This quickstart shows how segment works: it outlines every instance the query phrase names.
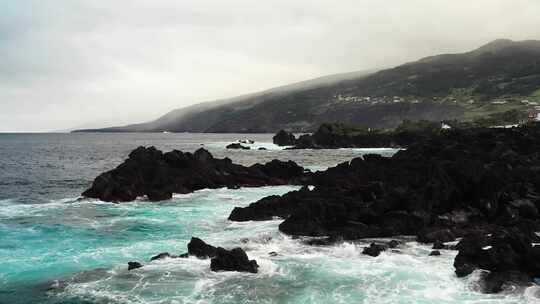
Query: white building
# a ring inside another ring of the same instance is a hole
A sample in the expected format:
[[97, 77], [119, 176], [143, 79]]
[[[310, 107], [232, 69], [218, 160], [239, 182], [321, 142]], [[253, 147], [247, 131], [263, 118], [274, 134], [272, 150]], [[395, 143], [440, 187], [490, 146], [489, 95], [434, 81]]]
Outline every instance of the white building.
[[451, 126], [447, 124], [443, 123], [441, 123], [441, 129], [451, 129]]

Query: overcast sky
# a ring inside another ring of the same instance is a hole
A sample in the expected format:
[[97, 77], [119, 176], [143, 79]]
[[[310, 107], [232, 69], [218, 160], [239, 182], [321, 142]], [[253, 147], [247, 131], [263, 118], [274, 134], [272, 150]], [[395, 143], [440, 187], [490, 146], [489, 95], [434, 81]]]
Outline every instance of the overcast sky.
[[200, 102], [248, 93], [329, 74], [391, 66], [434, 54], [467, 51], [497, 38], [524, 39], [540, 39], [540, 0], [273, 0], [260, 1], [252, 0], [50, 0], [0, 0], [0, 131], [37, 131], [60, 130], [80, 126], [104, 126], [151, 120], [173, 109]]

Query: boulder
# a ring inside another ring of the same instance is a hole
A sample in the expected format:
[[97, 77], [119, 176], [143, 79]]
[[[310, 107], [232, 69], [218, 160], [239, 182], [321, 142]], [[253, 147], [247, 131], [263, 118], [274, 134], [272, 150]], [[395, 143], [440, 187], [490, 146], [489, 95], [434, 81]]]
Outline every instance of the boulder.
[[257, 273], [259, 266], [255, 260], [249, 260], [244, 250], [240, 248], [235, 248], [229, 251], [222, 248], [218, 247], [214, 258], [212, 258], [210, 267], [212, 271], [233, 271], [244, 272]]
[[374, 257], [375, 257], [379, 256], [381, 252], [385, 251], [388, 247], [382, 244], [371, 243], [367, 248], [366, 246], [362, 252], [362, 254], [367, 255]]
[[295, 137], [292, 133], [282, 130], [280, 130], [273, 138], [273, 143], [279, 146], [294, 146], [296, 142], [296, 138]]
[[393, 249], [398, 247], [400, 244], [400, 242], [396, 240], [392, 240], [388, 243], [388, 247]]
[[205, 242], [198, 238], [194, 237], [192, 237], [191, 241], [187, 244], [188, 250], [188, 254], [191, 255], [195, 256], [202, 259], [211, 258], [212, 258], [216, 256], [217, 248], [211, 245], [206, 244]]
[[[181, 254], [180, 256], [173, 256], [166, 252], [154, 256], [149, 260], [153, 261], [170, 257], [173, 258], [186, 258], [190, 256], [195, 256], [201, 259], [206, 259], [211, 258], [210, 267], [212, 271], [233, 271], [257, 273], [259, 266], [255, 260], [249, 260], [244, 250], [240, 248], [236, 248], [229, 250], [219, 247], [215, 247], [206, 243], [202, 240], [193, 236], [188, 245], [188, 253]], [[142, 267], [142, 264], [135, 262], [128, 262], [128, 270], [130, 270]], [[270, 252], [269, 256], [277, 256], [277, 252]]]
[[128, 271], [130, 271], [134, 269], [137, 269], [143, 267], [143, 265], [141, 263], [137, 262], [130, 261], [129, 263], [128, 261]]
[[227, 144], [226, 149], [236, 149], [249, 150], [252, 148], [245, 146], [244, 146], [240, 143], [232, 143], [228, 145]]

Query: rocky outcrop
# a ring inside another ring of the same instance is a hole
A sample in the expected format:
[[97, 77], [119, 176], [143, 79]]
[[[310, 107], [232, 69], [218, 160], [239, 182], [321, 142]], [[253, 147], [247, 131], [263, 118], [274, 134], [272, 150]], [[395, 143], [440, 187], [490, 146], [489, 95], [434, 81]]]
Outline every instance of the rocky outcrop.
[[367, 255], [374, 257], [375, 257], [379, 256], [381, 252], [385, 251], [389, 248], [385, 245], [381, 244], [372, 243], [367, 247], [366, 247], [363, 249], [362, 254]]
[[235, 248], [229, 251], [222, 248], [218, 246], [215, 257], [211, 259], [211, 264], [210, 266], [212, 271], [233, 271], [246, 272], [257, 273], [259, 266], [255, 260], [249, 260], [244, 250], [240, 248]]
[[250, 150], [251, 148], [247, 146], [244, 146], [240, 143], [232, 143], [228, 145], [227, 144], [226, 149], [237, 149], [246, 150]]
[[[150, 258], [150, 262], [167, 258], [186, 258], [190, 256], [194, 256], [201, 259], [211, 259], [210, 264], [211, 271], [232, 271], [257, 273], [259, 266], [255, 260], [249, 260], [244, 250], [240, 248], [235, 248], [231, 250], [228, 250], [221, 247], [215, 247], [206, 243], [202, 240], [193, 236], [187, 246], [188, 248], [188, 252], [180, 255], [172, 255], [167, 252], [160, 253]], [[132, 262], [128, 262], [128, 271], [143, 267], [142, 263], [130, 261]]]
[[250, 167], [234, 164], [228, 158], [216, 159], [206, 150], [200, 149], [193, 153], [183, 152], [176, 150], [164, 153], [153, 147], [139, 147], [131, 152], [128, 159], [116, 168], [98, 176], [89, 189], [81, 194], [85, 197], [95, 198], [105, 201], [120, 202], [131, 201], [141, 196], [147, 196], [149, 200], [156, 201], [170, 199], [173, 193], [189, 193], [200, 189], [226, 187], [235, 188], [245, 186], [258, 186], [292, 184], [304, 184], [309, 182], [311, 174], [291, 161], [283, 162], [276, 160], [263, 165], [257, 164]]
[[[228, 219], [238, 221], [263, 220], [279, 217], [285, 219], [278, 228], [288, 235], [326, 237], [332, 240], [386, 237], [401, 235], [416, 235], [420, 242], [435, 243], [438, 249], [453, 249], [445, 243], [473, 233], [492, 234], [503, 228], [514, 227], [520, 231], [540, 231], [539, 211], [540, 201], [540, 125], [534, 124], [514, 129], [482, 129], [450, 130], [420, 141], [397, 153], [391, 159], [375, 155], [366, 155], [321, 172], [314, 173], [312, 182], [316, 187], [312, 190], [305, 187], [300, 190], [283, 195], [264, 198], [244, 208], [234, 208]], [[457, 273], [467, 273], [470, 268], [460, 266]], [[521, 269], [511, 266], [500, 271], [516, 271]], [[530, 244], [519, 247], [528, 249], [533, 254], [536, 249], [531, 249]], [[505, 276], [498, 274], [490, 276], [500, 280]], [[482, 268], [486, 266], [477, 261], [474, 267]]]
[[216, 256], [217, 248], [213, 246], [207, 244], [199, 238], [193, 237], [192, 238], [188, 244], [188, 254], [203, 259], [208, 258], [212, 258]]
[[202, 259], [211, 258], [211, 262], [210, 267], [212, 271], [233, 271], [257, 273], [259, 266], [255, 260], [249, 260], [244, 250], [240, 248], [236, 248], [229, 250], [219, 247], [215, 247], [206, 243], [200, 239], [193, 237], [188, 245], [188, 255], [195, 256]]
[[455, 259], [454, 263], [456, 275], [460, 277], [466, 276], [476, 269], [488, 270], [489, 274], [482, 276], [482, 286], [484, 292], [491, 293], [502, 291], [505, 286], [514, 285], [522, 285], [526, 282], [530, 282], [535, 278], [540, 277], [540, 246], [533, 246], [532, 243], [538, 242], [538, 237], [532, 232], [527, 232], [522, 229], [512, 228], [510, 229], [503, 229], [492, 234], [477, 233], [466, 236], [457, 245], [459, 252]]
[[296, 144], [296, 140], [295, 135], [291, 133], [283, 130], [281, 130], [274, 136], [273, 137], [273, 143], [279, 146], [292, 146]]
[[128, 271], [130, 271], [134, 269], [137, 269], [143, 267], [143, 265], [141, 263], [137, 262], [130, 261], [129, 263], [128, 261]]

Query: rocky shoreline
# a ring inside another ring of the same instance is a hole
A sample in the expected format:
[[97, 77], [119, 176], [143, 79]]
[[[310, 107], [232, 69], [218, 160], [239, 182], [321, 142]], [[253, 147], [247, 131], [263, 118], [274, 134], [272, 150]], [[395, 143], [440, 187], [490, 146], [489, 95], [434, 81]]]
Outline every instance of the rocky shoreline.
[[[199, 187], [286, 184], [306, 185], [301, 189], [279, 196], [266, 197], [244, 208], [235, 208], [228, 218], [232, 221], [260, 221], [278, 217], [283, 219], [278, 230], [292, 236], [326, 237], [319, 245], [344, 240], [414, 235], [419, 242], [432, 243], [435, 250], [459, 250], [454, 264], [457, 277], [466, 276], [476, 269], [488, 270], [490, 274], [482, 275], [483, 292], [498, 292], [509, 286], [532, 284], [540, 275], [540, 240], [536, 233], [540, 228], [540, 125], [530, 125], [509, 129], [480, 129], [448, 130], [413, 142], [390, 158], [373, 155], [366, 155], [341, 164], [322, 172], [310, 173], [293, 163], [274, 162], [246, 167], [231, 164], [230, 160], [214, 160], [207, 151], [199, 150], [193, 154], [176, 151], [173, 155], [181, 155], [195, 164], [182, 166], [189, 169], [184, 172], [178, 167], [168, 168], [174, 163], [154, 149], [138, 148], [126, 163], [98, 178], [88, 193], [98, 193], [97, 197], [114, 197], [107, 194], [123, 189], [120, 184], [132, 190], [142, 184], [140, 193], [148, 193], [156, 183], [146, 177], [156, 177], [155, 172], [168, 172], [176, 182], [171, 185], [164, 180], [157, 189], [192, 191], [198, 187], [188, 187], [193, 177]], [[366, 254], [375, 256], [381, 251], [392, 247], [374, 244], [366, 249]], [[134, 172], [145, 177], [145, 182], [124, 182]], [[194, 175], [202, 158], [207, 169], [203, 175]], [[219, 168], [228, 175], [210, 173]], [[460, 241], [455, 247], [444, 244], [452, 241]], [[224, 170], [221, 166], [222, 162], [228, 164]], [[118, 194], [115, 198], [129, 198]]]
[[[540, 275], [540, 269], [537, 265], [540, 258], [540, 247], [531, 245], [540, 241], [535, 232], [540, 231], [539, 211], [540, 203], [540, 125], [528, 125], [521, 128], [449, 130], [427, 139], [409, 145], [407, 150], [398, 151], [391, 159], [369, 154], [313, 175], [314, 190], [306, 188], [277, 197], [267, 197], [244, 208], [235, 208], [228, 219], [236, 221], [262, 220], [278, 216], [284, 219], [278, 228], [288, 235], [328, 236], [333, 240], [350, 240], [401, 235], [416, 235], [419, 242], [435, 243], [437, 247], [444, 248], [444, 243], [463, 238], [456, 248], [459, 252], [455, 265], [457, 276], [467, 275], [477, 268], [491, 271], [483, 280], [486, 292], [499, 292], [505, 282], [530, 282]], [[478, 240], [471, 248], [470, 237]]]

